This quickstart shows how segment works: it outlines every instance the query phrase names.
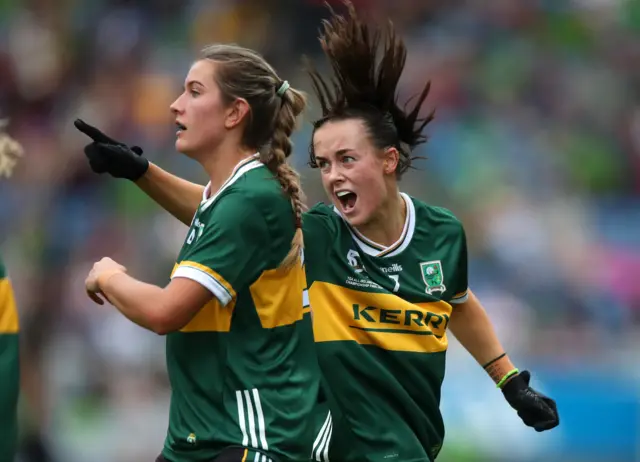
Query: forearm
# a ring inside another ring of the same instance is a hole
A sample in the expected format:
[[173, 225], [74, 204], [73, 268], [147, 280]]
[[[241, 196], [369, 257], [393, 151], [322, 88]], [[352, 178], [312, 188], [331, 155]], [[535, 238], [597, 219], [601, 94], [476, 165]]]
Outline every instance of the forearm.
[[151, 162], [147, 171], [135, 184], [158, 204], [176, 218], [188, 226], [190, 225], [194, 215], [202, 199], [204, 187], [178, 177], [166, 171]]
[[462, 345], [475, 359], [478, 363], [484, 367], [496, 384], [509, 372], [513, 370], [514, 366], [507, 355], [499, 357], [504, 354], [504, 349], [497, 336], [488, 315], [475, 295], [469, 290], [469, 299], [465, 302], [454, 306], [449, 325], [450, 330]]
[[117, 273], [107, 274], [98, 281], [101, 291], [111, 304], [115, 306], [123, 315], [133, 322], [144, 328], [160, 334], [165, 333], [162, 304], [163, 300], [163, 289], [157, 286], [139, 281], [124, 273], [118, 271]]

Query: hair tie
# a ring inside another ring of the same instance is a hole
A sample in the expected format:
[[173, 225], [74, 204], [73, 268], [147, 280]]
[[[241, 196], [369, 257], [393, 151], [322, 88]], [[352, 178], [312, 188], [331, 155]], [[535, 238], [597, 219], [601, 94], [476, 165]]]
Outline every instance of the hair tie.
[[282, 97], [286, 91], [290, 88], [290, 85], [287, 80], [283, 81], [281, 85], [277, 91], [277, 95], [280, 97]]

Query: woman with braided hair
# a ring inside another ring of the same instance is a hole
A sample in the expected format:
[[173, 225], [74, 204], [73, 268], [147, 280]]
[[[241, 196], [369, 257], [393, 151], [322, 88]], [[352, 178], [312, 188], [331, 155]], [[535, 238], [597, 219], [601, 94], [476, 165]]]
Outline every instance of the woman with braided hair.
[[[86, 281], [86, 290], [94, 301], [102, 305], [106, 299], [131, 321], [166, 337], [167, 366], [172, 389], [168, 434], [159, 461], [267, 462], [308, 459], [315, 436], [311, 416], [319, 386], [319, 375], [309, 317], [303, 304], [304, 274], [301, 258], [302, 242], [302, 194], [297, 175], [285, 161], [292, 151], [290, 136], [305, 105], [304, 96], [279, 78], [271, 66], [257, 53], [234, 45], [214, 45], [206, 48], [187, 74], [183, 92], [171, 106], [177, 124], [176, 150], [199, 162], [211, 179], [206, 188], [188, 186], [185, 201], [192, 205], [186, 211], [178, 204], [172, 209], [189, 228], [168, 286], [162, 287], [143, 283], [126, 274], [126, 268], [106, 257], [95, 264]], [[155, 200], [174, 191], [166, 189], [168, 174], [146, 160], [138, 147], [130, 149], [78, 119], [74, 125], [94, 141], [84, 148], [93, 171], [133, 180]]]
[[389, 24], [386, 34], [361, 22], [349, 1], [347, 16], [334, 14], [325, 24], [319, 41], [334, 73], [328, 80], [311, 68], [310, 73], [323, 116], [315, 122], [310, 149], [310, 165], [320, 171], [323, 186], [333, 205], [318, 205], [304, 215], [305, 241], [314, 243], [304, 250], [318, 356], [323, 373], [329, 413], [321, 426], [312, 455], [312, 460], [348, 462], [381, 461], [423, 462], [435, 460], [443, 444], [444, 428], [439, 406], [441, 387], [444, 376], [448, 329], [486, 370], [525, 424], [540, 432], [555, 427], [559, 423], [555, 402], [529, 387], [530, 373], [516, 369], [502, 348], [484, 308], [468, 287], [466, 238], [462, 224], [449, 210], [432, 206], [399, 191], [398, 180], [411, 165], [413, 149], [426, 140], [422, 132], [434, 114], [421, 118], [421, 107], [429, 92], [429, 82], [407, 110], [397, 105], [397, 87], [406, 61], [406, 47]]

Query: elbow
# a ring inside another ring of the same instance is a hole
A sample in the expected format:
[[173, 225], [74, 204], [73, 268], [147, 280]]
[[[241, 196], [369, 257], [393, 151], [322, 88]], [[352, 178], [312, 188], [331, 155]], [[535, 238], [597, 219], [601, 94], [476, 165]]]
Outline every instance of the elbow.
[[160, 336], [164, 336], [176, 331], [178, 329], [173, 329], [169, 326], [161, 324], [157, 324], [157, 325], [150, 326], [151, 328], [150, 330], [156, 334]]
[[160, 313], [154, 316], [150, 321], [149, 325], [149, 329], [156, 334], [162, 336], [175, 332], [179, 331], [183, 326], [184, 328], [184, 323], [180, 322], [175, 316], [173, 316]]
[[[147, 311], [147, 314], [151, 316], [149, 328], [155, 333], [163, 336], [180, 330], [186, 326], [203, 306], [203, 301], [199, 299], [191, 301], [187, 293], [185, 297], [184, 291], [174, 290], [171, 292], [165, 289], [160, 297], [156, 298], [152, 310]], [[203, 292], [209, 293], [203, 288]]]

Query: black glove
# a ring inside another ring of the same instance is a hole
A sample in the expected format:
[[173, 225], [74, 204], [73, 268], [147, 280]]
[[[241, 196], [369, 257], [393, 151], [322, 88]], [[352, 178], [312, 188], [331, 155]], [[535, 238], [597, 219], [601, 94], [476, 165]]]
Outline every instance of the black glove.
[[74, 120], [75, 127], [80, 131], [91, 138], [93, 142], [85, 146], [84, 152], [89, 161], [90, 166], [93, 171], [98, 174], [107, 173], [116, 178], [125, 178], [132, 181], [136, 181], [145, 174], [149, 166], [149, 162], [146, 158], [142, 156], [143, 151], [139, 146], [134, 146], [130, 148], [125, 144], [112, 139], [96, 128], [79, 119]]
[[502, 391], [507, 402], [516, 410], [518, 415], [527, 426], [533, 427], [536, 431], [540, 432], [551, 429], [559, 425], [559, 417], [555, 401], [531, 388], [529, 385], [530, 379], [530, 373], [525, 370], [514, 377], [502, 387]]

